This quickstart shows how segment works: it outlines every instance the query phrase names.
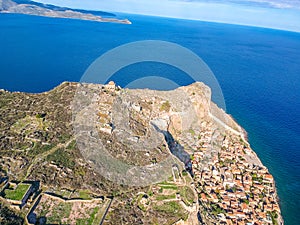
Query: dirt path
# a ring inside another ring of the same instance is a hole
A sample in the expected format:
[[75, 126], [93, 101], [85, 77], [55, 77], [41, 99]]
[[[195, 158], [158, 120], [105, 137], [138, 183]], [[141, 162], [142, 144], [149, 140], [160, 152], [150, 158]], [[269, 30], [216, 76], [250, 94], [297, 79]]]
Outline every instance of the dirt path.
[[47, 151], [35, 156], [35, 157], [32, 162], [28, 168], [25, 176], [23, 180], [26, 180], [28, 176], [29, 176], [33, 166], [40, 162], [44, 159], [49, 155], [53, 153], [59, 149], [60, 148], [67, 147], [71, 142], [75, 140], [75, 138], [73, 138], [68, 141], [64, 143], [60, 143], [54, 147]]
[[215, 116], [213, 114], [209, 113], [209, 115], [214, 121], [218, 123], [226, 129], [237, 135], [242, 137], [244, 140], [244, 136], [243, 133], [234, 129], [226, 124]]

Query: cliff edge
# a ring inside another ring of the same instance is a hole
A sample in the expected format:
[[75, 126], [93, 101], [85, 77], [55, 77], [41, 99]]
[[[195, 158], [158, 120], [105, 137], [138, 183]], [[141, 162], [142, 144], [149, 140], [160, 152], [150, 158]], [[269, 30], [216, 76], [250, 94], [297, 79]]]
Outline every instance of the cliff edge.
[[[111, 196], [113, 200], [103, 217], [104, 224], [247, 224], [283, 224], [274, 179], [251, 148], [245, 137], [245, 132], [233, 119], [211, 101], [211, 91], [207, 86], [199, 82], [169, 91], [160, 91], [145, 89], [123, 89], [112, 82], [105, 85], [95, 84], [82, 84], [66, 82], [46, 93], [32, 94], [0, 90], [0, 152], [0, 177], [8, 177], [12, 180], [22, 180], [39, 181], [48, 194], [63, 195], [61, 190], [71, 190], [67, 198], [78, 197], [83, 190], [88, 190], [94, 196]], [[103, 160], [113, 158], [118, 167]], [[101, 141], [101, 149], [96, 145], [94, 140]], [[107, 163], [111, 170], [103, 170]], [[69, 220], [67, 214], [63, 221]]]

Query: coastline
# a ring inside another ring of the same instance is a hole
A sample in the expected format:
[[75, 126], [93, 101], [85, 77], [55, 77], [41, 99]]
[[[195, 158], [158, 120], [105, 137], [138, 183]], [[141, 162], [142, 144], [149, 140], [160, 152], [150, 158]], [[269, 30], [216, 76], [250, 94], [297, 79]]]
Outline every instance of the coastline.
[[[43, 7], [43, 5], [35, 5], [35, 3], [28, 0], [28, 4], [19, 4], [11, 0], [0, 0], [0, 13], [23, 14], [27, 15], [40, 16], [54, 18], [76, 19], [89, 21], [104, 22], [108, 22], [124, 24], [133, 24], [127, 19], [121, 19], [104, 17], [95, 15], [91, 13], [86, 13], [70, 9], [65, 9], [61, 8], [62, 10], [48, 8], [49, 7]], [[60, 9], [60, 7], [56, 7], [58, 8]]]
[[[213, 127], [207, 126], [202, 127], [205, 129], [199, 133], [208, 134], [207, 138], [214, 133], [207, 132], [207, 129], [222, 125], [226, 132], [230, 132], [235, 131], [233, 135], [228, 135], [232, 139], [236, 139], [236, 142], [240, 144], [238, 146], [238, 150], [241, 146], [243, 148], [248, 149], [251, 160], [246, 160], [247, 164], [255, 165], [254, 170], [249, 167], [248, 170], [251, 171], [257, 171], [257, 166], [263, 171], [262, 175], [268, 175], [269, 173], [266, 167], [262, 165], [261, 161], [256, 154], [251, 148], [249, 143], [245, 140], [242, 140], [242, 143], [239, 143], [239, 138], [241, 138], [243, 134], [243, 131], [239, 125], [228, 115], [224, 113], [224, 111], [220, 114], [224, 116], [224, 122], [215, 124]], [[203, 104], [205, 113], [202, 113], [196, 116], [200, 119], [210, 118], [206, 113], [208, 113], [210, 109], [211, 104], [210, 100], [210, 96], [205, 95], [201, 95], [203, 88], [209, 88], [202, 83], [195, 83], [188, 86], [182, 87], [180, 88], [187, 91], [185, 92], [191, 96], [192, 102], [199, 102], [199, 101]], [[133, 90], [128, 89], [128, 93], [137, 94], [145, 97], [153, 95], [159, 97], [163, 93], [164, 97], [170, 98], [171, 105], [180, 103], [175, 99], [178, 94], [174, 95], [172, 91], [161, 91], [145, 90], [141, 89]], [[78, 87], [78, 83], [74, 82], [63, 82], [58, 86], [46, 92], [41, 93], [36, 95], [43, 97], [60, 90], [64, 90], [66, 87], [71, 88]], [[99, 87], [104, 86], [104, 89], [107, 88], [106, 95], [111, 93], [111, 96], [119, 95], [117, 89], [115, 89], [114, 85], [110, 84], [108, 86], [102, 85], [98, 85]], [[203, 178], [201, 174], [202, 173], [201, 169], [199, 170], [200, 174], [196, 174], [198, 164], [197, 160], [192, 162], [193, 167], [195, 175], [194, 180], [196, 182], [201, 181]], [[214, 204], [215, 199], [213, 199], [214, 195], [213, 192], [207, 192], [208, 198], [212, 199], [212, 203], [208, 204], [203, 203], [203, 198], [200, 199], [199, 204], [203, 204], [206, 208]], [[217, 165], [216, 169], [220, 165], [220, 161], [218, 160], [211, 154], [212, 157], [208, 163], [207, 161], [207, 165]], [[241, 161], [237, 161], [231, 165], [227, 165], [228, 169], [234, 166], [241, 170], [243, 169], [238, 167], [241, 165], [246, 166]], [[176, 109], [173, 113], [173, 110], [169, 112], [163, 112], [159, 111], [164, 117], [172, 115], [176, 115]], [[228, 149], [233, 149], [229, 144], [235, 147], [236, 143], [231, 141], [227, 144], [225, 144], [223, 139], [223, 145]], [[195, 130], [192, 132], [189, 130], [181, 134], [189, 136], [194, 133], [193, 137], [194, 136], [198, 136], [194, 132], [199, 132]], [[217, 176], [214, 170], [214, 166], [207, 171], [212, 175], [211, 179]], [[202, 188], [206, 186], [203, 184], [197, 192], [198, 192], [200, 196], [203, 192]], [[284, 221], [283, 220], [280, 212], [278, 215], [278, 222]], [[173, 125], [176, 126], [176, 119], [174, 116], [171, 120]], [[275, 192], [274, 196], [276, 196], [278, 201], [277, 191], [275, 186]], [[120, 92], [121, 96], [127, 93], [127, 88], [125, 92]], [[201, 161], [201, 152], [196, 151], [195, 153], [199, 154]], [[176, 134], [171, 130], [168, 131], [173, 134], [175, 138]], [[18, 93], [28, 95], [27, 93], [15, 92], [16, 94]], [[271, 175], [271, 180], [273, 181], [273, 185], [276, 185], [273, 179]], [[159, 104], [163, 104], [160, 99], [157, 103]], [[235, 134], [239, 129], [240, 135]], [[183, 140], [190, 140], [186, 138], [188, 137], [183, 137]], [[237, 156], [235, 152], [232, 152], [233, 156]], [[213, 116], [209, 121], [214, 121]], [[221, 173], [222, 170], [220, 166], [220, 169], [218, 173]], [[178, 152], [179, 157], [183, 153]], [[0, 90], [8, 94], [12, 92], [7, 92]], [[226, 195], [220, 197], [225, 199]], [[258, 187], [261, 187], [261, 184], [257, 184]], [[32, 96], [37, 96], [34, 94], [29, 94]], [[224, 184], [220, 183], [220, 188]], [[232, 217], [230, 213], [227, 217]], [[224, 193], [226, 194], [226, 189], [224, 189]], [[178, 127], [176, 128], [182, 129], [182, 127]], [[203, 144], [201, 148], [205, 148]], [[200, 151], [208, 151], [204, 149]], [[213, 217], [214, 220], [218, 218]], [[239, 156], [235, 159], [238, 160]], [[191, 93], [197, 93], [194, 95]], [[198, 160], [200, 158], [197, 156]], [[197, 104], [195, 107], [197, 108]], [[231, 127], [231, 129], [227, 128]], [[261, 203], [261, 201], [258, 202]]]

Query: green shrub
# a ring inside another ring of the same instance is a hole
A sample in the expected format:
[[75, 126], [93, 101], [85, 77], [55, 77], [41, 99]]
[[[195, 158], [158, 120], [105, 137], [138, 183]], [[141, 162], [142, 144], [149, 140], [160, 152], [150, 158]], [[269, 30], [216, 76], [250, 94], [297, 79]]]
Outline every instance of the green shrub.
[[163, 103], [160, 108], [160, 111], [164, 111], [169, 112], [171, 107], [170, 103], [168, 102], [170, 101], [167, 101]]
[[75, 162], [71, 158], [70, 154], [63, 149], [59, 148], [61, 149], [59, 149], [53, 153], [47, 156], [47, 161], [52, 161], [57, 164], [61, 166], [68, 167], [66, 168], [74, 169], [75, 165]]

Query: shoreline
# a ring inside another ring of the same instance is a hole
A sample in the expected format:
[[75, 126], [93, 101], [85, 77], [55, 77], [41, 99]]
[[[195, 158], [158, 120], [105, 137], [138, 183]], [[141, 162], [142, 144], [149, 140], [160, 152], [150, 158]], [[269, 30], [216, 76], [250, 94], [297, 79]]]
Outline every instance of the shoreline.
[[132, 22], [127, 19], [121, 19], [105, 17], [95, 15], [91, 13], [87, 13], [81, 12], [75, 9], [64, 8], [55, 6], [54, 5], [48, 6], [42, 4], [38, 5], [34, 2], [28, 1], [28, 4], [19, 4], [11, 0], [1, 0], [0, 9], [0, 13], [13, 14], [20, 14], [38, 16], [53, 18], [77, 19], [81, 20], [101, 22], [107, 22], [125, 24], [132, 24]]

